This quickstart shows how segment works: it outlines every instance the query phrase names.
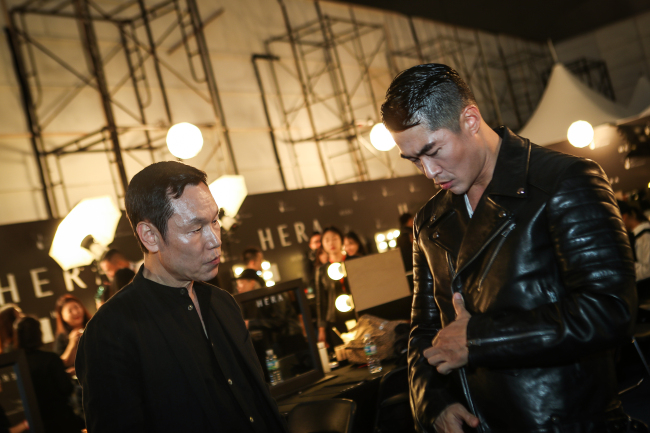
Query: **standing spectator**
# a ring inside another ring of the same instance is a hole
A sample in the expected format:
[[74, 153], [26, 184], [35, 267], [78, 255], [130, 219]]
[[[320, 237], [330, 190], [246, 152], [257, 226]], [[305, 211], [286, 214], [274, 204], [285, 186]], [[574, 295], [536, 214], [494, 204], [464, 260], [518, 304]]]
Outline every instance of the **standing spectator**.
[[0, 353], [6, 353], [11, 352], [14, 348], [14, 330], [13, 326], [16, 320], [22, 316], [22, 310], [17, 305], [9, 303], [3, 306], [0, 310], [0, 340], [1, 348]]
[[70, 294], [64, 294], [56, 302], [55, 310], [57, 326], [54, 350], [61, 358], [66, 368], [73, 368], [79, 340], [91, 316], [78, 298]]
[[128, 268], [135, 272], [137, 271], [136, 264], [130, 261], [117, 249], [110, 249], [101, 257], [99, 265], [110, 283], [112, 282], [116, 272], [121, 269]]
[[262, 251], [256, 247], [249, 247], [242, 253], [242, 257], [245, 264], [246, 269], [250, 269], [256, 272], [257, 280], [261, 287], [266, 287], [266, 283], [262, 277], [262, 263], [264, 259]]
[[618, 203], [625, 226], [629, 233], [635, 260], [635, 268], [638, 294], [640, 302], [647, 301], [650, 297], [650, 223], [641, 210], [641, 209], [628, 203], [619, 201]]
[[134, 271], [129, 268], [125, 268], [118, 270], [115, 274], [113, 281], [111, 282], [111, 286], [110, 295], [112, 296], [132, 281], [136, 274]]
[[309, 249], [305, 252], [304, 259], [304, 280], [307, 284], [308, 290], [312, 291], [308, 293], [313, 293], [313, 289], [315, 286], [315, 271], [319, 265], [318, 254], [321, 247], [321, 233], [317, 231], [311, 234], [308, 245]]
[[400, 232], [397, 240], [403, 261], [405, 272], [411, 293], [413, 293], [414, 284], [413, 281], [413, 216], [409, 213], [405, 213], [399, 216]]
[[25, 351], [31, 379], [38, 404], [39, 413], [43, 424], [45, 433], [79, 433], [83, 425], [83, 421], [75, 415], [73, 410], [69, 404], [69, 400], [73, 390], [73, 385], [65, 370], [63, 362], [55, 353], [39, 350], [42, 345], [42, 334], [39, 320], [31, 316], [23, 316], [15, 324], [16, 347]]
[[346, 260], [348, 260], [367, 255], [366, 250], [364, 244], [356, 233], [351, 231], [344, 235], [343, 245], [346, 256]]
[[347, 279], [333, 280], [328, 274], [328, 268], [333, 263], [342, 263], [346, 258], [342, 249], [343, 235], [337, 227], [328, 227], [322, 231], [322, 247], [328, 255], [328, 261], [319, 268], [316, 273], [316, 303], [318, 334], [318, 342], [326, 342], [331, 348], [343, 343], [332, 329], [334, 327], [341, 333], [347, 332], [345, 321], [355, 319], [354, 311], [342, 312], [337, 309], [335, 303], [338, 296], [350, 293], [347, 287]]

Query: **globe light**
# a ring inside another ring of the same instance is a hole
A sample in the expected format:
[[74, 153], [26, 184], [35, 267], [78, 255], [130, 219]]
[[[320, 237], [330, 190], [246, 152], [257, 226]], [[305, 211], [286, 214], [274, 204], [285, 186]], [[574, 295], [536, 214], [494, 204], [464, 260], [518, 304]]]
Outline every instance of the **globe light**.
[[392, 248], [396, 247], [396, 241], [394, 240], [392, 240], [387, 244]]
[[235, 276], [240, 276], [244, 269], [244, 267], [240, 266], [236, 266], [238, 267], [235, 267], [234, 272]]
[[386, 239], [384, 234], [378, 234], [376, 237], [376, 238], [378, 242], [382, 242]]
[[341, 263], [332, 263], [328, 268], [327, 272], [329, 277], [333, 280], [337, 281], [342, 279], [345, 276], [343, 268]]
[[263, 274], [263, 279], [266, 280], [271, 280], [273, 277], [273, 273], [270, 271], [264, 271]]
[[394, 238], [395, 238], [399, 237], [400, 233], [400, 231], [398, 230], [394, 230], [393, 232]]
[[582, 148], [587, 146], [593, 141], [594, 135], [594, 131], [592, 125], [588, 122], [580, 120], [571, 124], [568, 130], [567, 135], [568, 141], [575, 147]]
[[383, 250], [387, 249], [388, 245], [386, 242], [381, 242], [379, 245], [379, 249], [382, 250]]
[[392, 240], [394, 238], [394, 234], [391, 232], [389, 232], [386, 236], [386, 237], [388, 240]]
[[343, 295], [338, 296], [336, 300], [335, 301], [335, 305], [338, 311], [343, 312], [347, 312], [351, 311], [354, 307], [353, 300], [351, 296], [346, 294], [341, 294]]
[[388, 151], [397, 145], [392, 137], [392, 136], [383, 123], [377, 123], [372, 127], [370, 134], [370, 141], [373, 146], [378, 150], [383, 151]]
[[265, 270], [269, 270], [271, 266], [270, 262], [266, 261], [263, 261], [261, 265], [262, 269]]
[[186, 122], [173, 125], [168, 131], [166, 141], [169, 150], [171, 154], [180, 159], [188, 159], [197, 155], [203, 147], [203, 138], [200, 129], [196, 126]]
[[271, 280], [267, 280], [269, 281], [266, 281], [266, 287], [271, 287], [275, 285], [275, 282]]

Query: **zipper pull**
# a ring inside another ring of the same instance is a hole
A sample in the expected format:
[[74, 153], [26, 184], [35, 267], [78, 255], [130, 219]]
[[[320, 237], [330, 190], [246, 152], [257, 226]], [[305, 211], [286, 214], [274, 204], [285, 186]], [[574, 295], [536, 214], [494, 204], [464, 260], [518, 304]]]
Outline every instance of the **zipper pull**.
[[508, 236], [511, 231], [515, 228], [516, 224], [514, 223], [511, 224], [511, 225], [504, 230], [501, 234], [504, 238]]

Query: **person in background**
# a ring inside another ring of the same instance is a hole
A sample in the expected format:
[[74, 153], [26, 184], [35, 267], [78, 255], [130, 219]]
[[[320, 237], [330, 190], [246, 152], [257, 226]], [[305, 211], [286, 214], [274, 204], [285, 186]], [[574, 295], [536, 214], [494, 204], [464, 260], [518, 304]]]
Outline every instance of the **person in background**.
[[321, 247], [321, 233], [317, 231], [312, 233], [309, 239], [308, 248], [304, 255], [303, 266], [303, 279], [307, 285], [307, 293], [314, 293], [315, 281], [315, 272], [318, 262], [318, 252]]
[[328, 260], [316, 270], [316, 304], [318, 335], [318, 342], [324, 342], [332, 348], [343, 343], [336, 333], [332, 328], [336, 328], [339, 333], [347, 333], [346, 321], [355, 319], [354, 310], [347, 312], [342, 312], [337, 309], [335, 303], [338, 296], [345, 294], [350, 294], [345, 277], [339, 280], [332, 280], [328, 274], [328, 269], [331, 263], [342, 263], [346, 258], [342, 251], [343, 235], [338, 228], [332, 226], [324, 229], [322, 233], [322, 248], [328, 255]]
[[351, 231], [345, 234], [343, 242], [343, 248], [346, 256], [346, 260], [348, 260], [364, 256], [367, 254], [364, 246], [361, 240], [355, 232]]
[[69, 373], [73, 372], [74, 366], [79, 340], [87, 324], [91, 317], [89, 313], [78, 298], [70, 294], [66, 294], [59, 297], [55, 305], [56, 325], [56, 334], [54, 345], [54, 352], [60, 356]]
[[30, 377], [37, 400], [40, 417], [42, 421], [45, 433], [79, 433], [84, 424], [82, 420], [76, 416], [69, 402], [73, 389], [73, 385], [65, 370], [62, 360], [55, 353], [39, 350], [42, 345], [42, 334], [39, 320], [31, 316], [23, 316], [14, 323], [16, 347], [24, 350], [29, 368]]
[[399, 216], [400, 232], [397, 241], [400, 250], [407, 279], [411, 293], [413, 293], [414, 284], [413, 283], [413, 215], [409, 213], [405, 213]]
[[13, 326], [16, 320], [23, 315], [22, 310], [17, 305], [9, 303], [3, 306], [0, 310], [0, 342], [1, 348], [0, 353], [7, 353], [12, 351], [15, 347], [14, 340], [14, 330]]
[[147, 432], [198, 432], [279, 433], [287, 430], [267, 385], [238, 305], [228, 292], [206, 283], [216, 277], [221, 260], [221, 230], [218, 218], [219, 208], [208, 186], [206, 173], [181, 162], [163, 161], [147, 166], [132, 178], [125, 194], [126, 213], [145, 259], [134, 279], [100, 308], [88, 324], [80, 342], [76, 360], [77, 375], [83, 387], [83, 402], [88, 433]]
[[111, 249], [104, 253], [100, 261], [99, 265], [109, 282], [112, 282], [116, 272], [121, 269], [128, 268], [135, 272], [137, 271], [136, 264], [130, 261], [117, 249]]
[[598, 432], [631, 431], [617, 391], [613, 350], [631, 341], [637, 303], [632, 254], [613, 191], [603, 170], [595, 162], [543, 148], [501, 126], [494, 131], [484, 120], [472, 92], [455, 70], [443, 64], [424, 64], [402, 71], [391, 83], [381, 110], [383, 121], [398, 146], [402, 158], [410, 161], [441, 189], [419, 210], [414, 220], [414, 293], [408, 354], [410, 399], [417, 431], [438, 433], [487, 432]]
[[252, 269], [245, 269], [239, 276], [235, 278], [236, 281], [237, 293], [245, 293], [254, 290], [259, 289], [263, 287], [259, 281], [259, 277], [256, 271]]
[[111, 288], [110, 292], [111, 296], [115, 295], [118, 292], [132, 281], [136, 274], [134, 271], [129, 268], [124, 268], [117, 271], [116, 272], [113, 279], [111, 283]]
[[630, 204], [626, 202], [619, 201], [618, 203], [625, 226], [629, 234], [634, 253], [637, 290], [640, 302], [647, 302], [650, 298], [650, 223], [639, 207]]
[[257, 276], [257, 280], [261, 287], [266, 287], [265, 282], [262, 276], [262, 263], [264, 259], [262, 251], [256, 247], [249, 247], [243, 251], [242, 256], [243, 260], [245, 264], [245, 268], [255, 271]]

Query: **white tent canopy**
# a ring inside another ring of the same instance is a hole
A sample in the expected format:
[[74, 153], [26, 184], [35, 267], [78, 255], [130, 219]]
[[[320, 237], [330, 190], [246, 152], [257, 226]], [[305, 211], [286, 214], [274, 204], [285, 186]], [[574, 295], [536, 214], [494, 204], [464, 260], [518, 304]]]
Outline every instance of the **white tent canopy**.
[[637, 82], [628, 106], [629, 110], [633, 113], [640, 113], [650, 106], [650, 83], [645, 76], [641, 76]]
[[573, 75], [561, 64], [557, 63], [554, 67], [543, 95], [535, 111], [527, 123], [518, 133], [524, 137], [539, 145], [548, 145], [567, 140], [567, 130], [572, 123], [578, 120], [584, 120], [595, 126], [607, 123], [613, 123], [622, 118], [635, 114], [628, 109], [613, 102], [590, 88]]

